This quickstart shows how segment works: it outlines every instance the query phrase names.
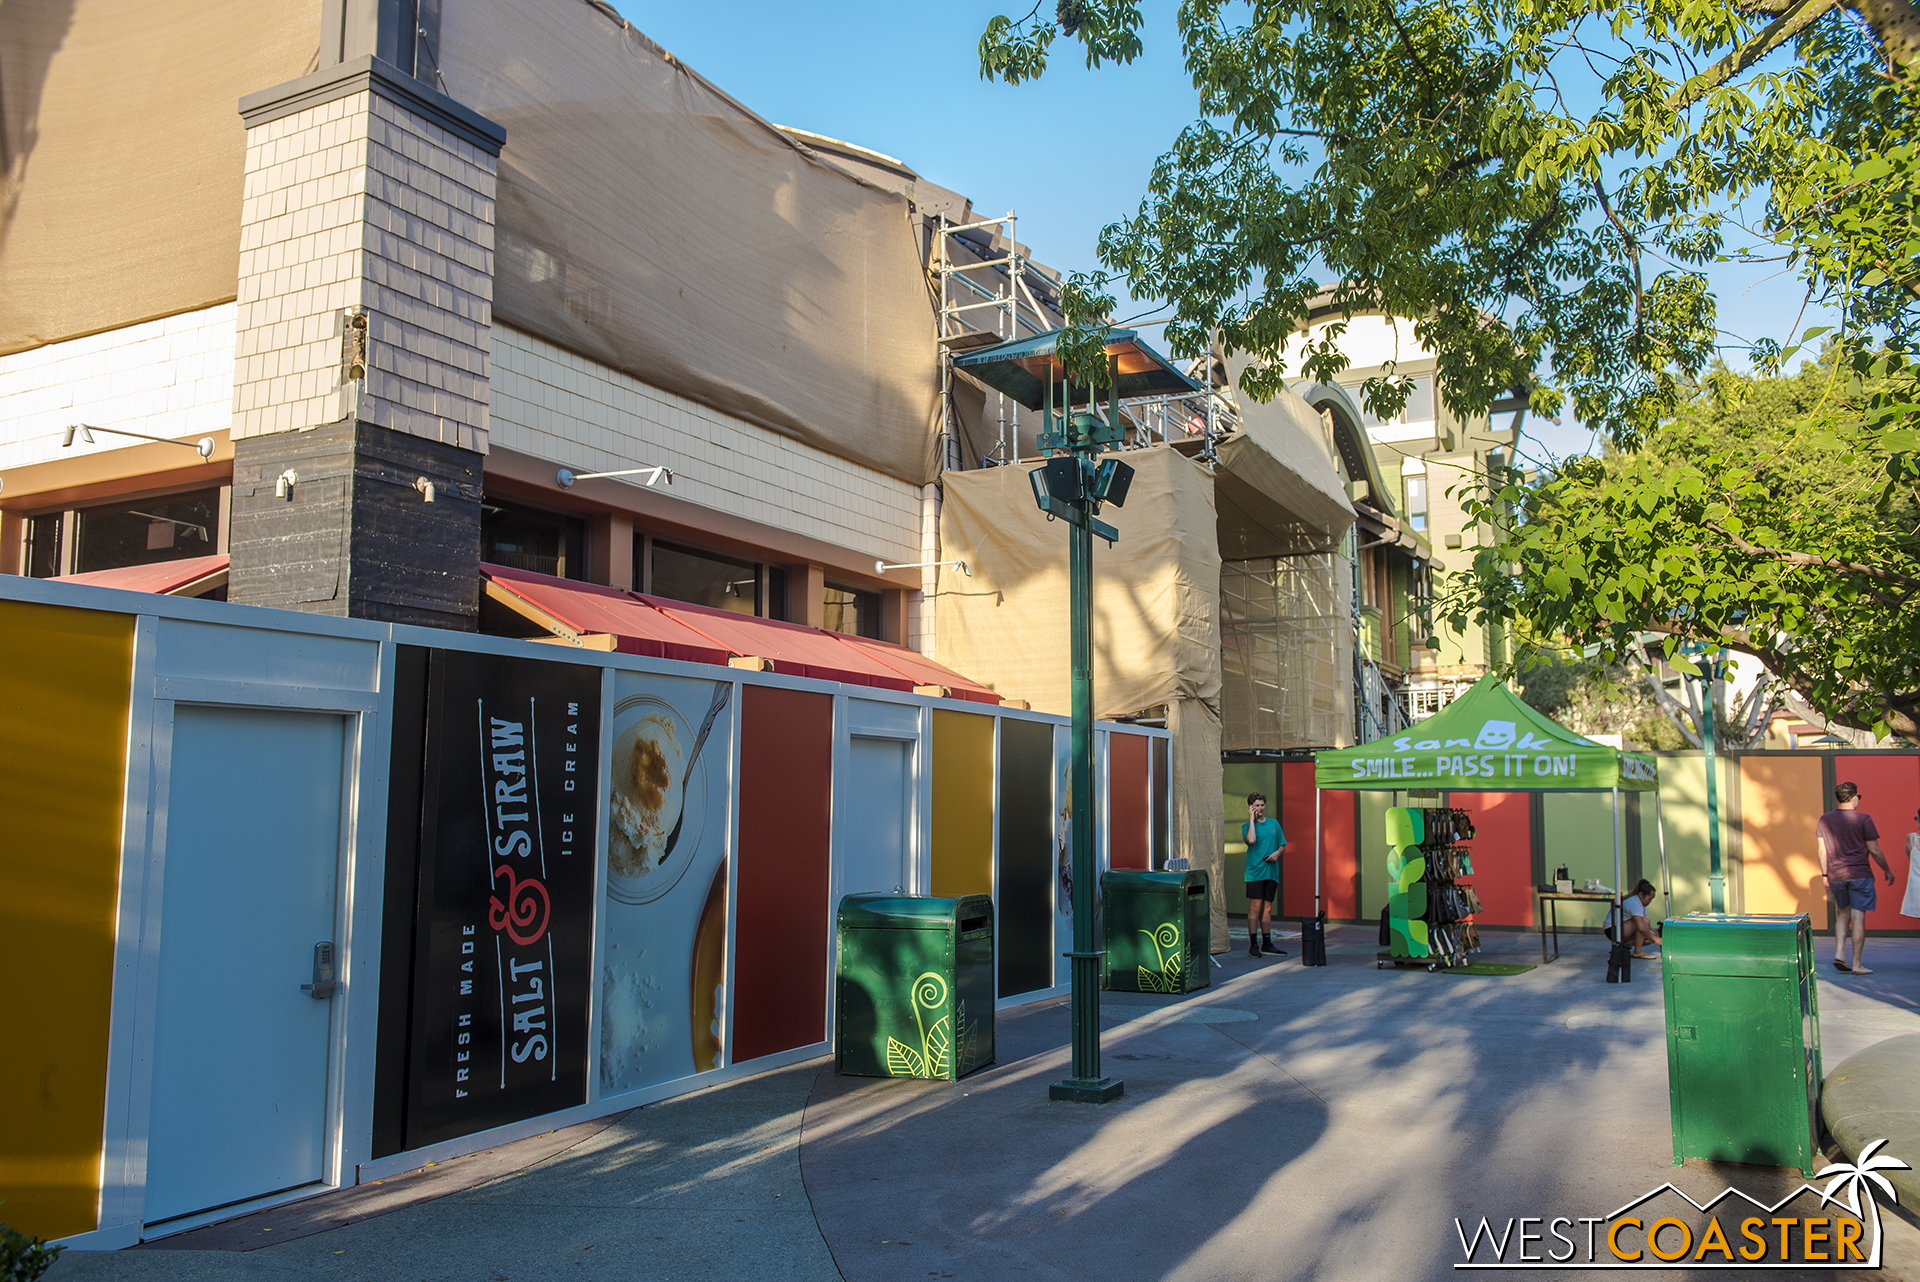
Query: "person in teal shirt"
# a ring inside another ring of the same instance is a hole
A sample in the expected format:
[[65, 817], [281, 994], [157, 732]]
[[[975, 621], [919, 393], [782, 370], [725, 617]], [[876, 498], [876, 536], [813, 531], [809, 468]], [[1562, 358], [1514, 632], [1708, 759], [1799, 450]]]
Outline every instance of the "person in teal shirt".
[[1275, 946], [1270, 932], [1273, 903], [1277, 895], [1281, 855], [1288, 843], [1278, 821], [1266, 817], [1267, 800], [1264, 794], [1256, 792], [1248, 795], [1249, 821], [1242, 827], [1242, 836], [1247, 848], [1245, 871], [1245, 891], [1249, 902], [1247, 918], [1250, 957], [1257, 958], [1264, 953], [1285, 957], [1286, 953]]

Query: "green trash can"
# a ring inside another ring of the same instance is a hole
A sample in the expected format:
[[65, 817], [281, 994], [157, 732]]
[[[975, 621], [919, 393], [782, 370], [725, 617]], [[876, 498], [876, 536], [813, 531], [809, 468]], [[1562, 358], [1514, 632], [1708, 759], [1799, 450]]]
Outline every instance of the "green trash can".
[[1667, 920], [1663, 928], [1663, 976], [1675, 1166], [1689, 1158], [1796, 1167], [1811, 1176], [1817, 1154], [1818, 1096], [1822, 1079], [1816, 970], [1810, 923], [1806, 915], [1693, 914]]
[[1211, 984], [1209, 879], [1206, 871], [1158, 872], [1108, 870], [1102, 880], [1103, 947], [1102, 988], [1115, 991], [1185, 993], [1207, 988]]
[[835, 1052], [837, 1074], [956, 1080], [994, 1061], [995, 966], [992, 899], [986, 895], [948, 898], [855, 893], [842, 899], [837, 916]]

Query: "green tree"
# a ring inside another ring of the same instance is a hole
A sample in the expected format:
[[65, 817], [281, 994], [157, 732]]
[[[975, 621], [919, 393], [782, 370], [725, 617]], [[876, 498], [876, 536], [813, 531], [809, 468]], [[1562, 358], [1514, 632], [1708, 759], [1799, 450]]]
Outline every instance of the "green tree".
[[1920, 612], [1912, 608], [1920, 582], [1920, 491], [1908, 476], [1889, 481], [1885, 453], [1863, 446], [1859, 425], [1885, 388], [1858, 378], [1842, 352], [1831, 348], [1822, 364], [1807, 363], [1792, 377], [1747, 377], [1717, 369], [1639, 449], [1572, 459], [1532, 488], [1506, 483], [1498, 494], [1468, 499], [1468, 508], [1503, 531], [1497, 546], [1478, 552], [1469, 579], [1444, 607], [1451, 616], [1521, 617], [1539, 634], [1594, 648], [1608, 663], [1637, 662], [1644, 632], [1664, 636], [1668, 660], [1684, 670], [1694, 666], [1680, 647], [1690, 641], [1753, 655], [1812, 707], [1841, 724], [1920, 743]]
[[[1291, 377], [1328, 378], [1344, 367], [1338, 323], [1319, 333], [1290, 370], [1278, 359], [1316, 301], [1327, 298], [1347, 316], [1375, 308], [1407, 319], [1438, 359], [1448, 404], [1469, 415], [1523, 385], [1536, 412], [1571, 414], [1630, 446], [1674, 413], [1715, 357], [1721, 329], [1703, 267], [1731, 257], [1783, 261], [1844, 316], [1835, 340], [1849, 363], [1877, 360], [1881, 397], [1861, 418], [1898, 473], [1919, 441], [1920, 391], [1906, 357], [1920, 302], [1920, 233], [1912, 221], [1920, 180], [1913, 139], [1920, 15], [1903, 0], [1182, 0], [1176, 24], [1197, 95], [1197, 119], [1158, 162], [1139, 210], [1102, 232], [1103, 276], [1077, 279], [1067, 299], [1076, 328], [1102, 319], [1111, 283], [1172, 304], [1169, 341], [1180, 355], [1200, 354], [1216, 330], [1227, 347], [1263, 357], [1242, 377], [1247, 392], [1269, 396]], [[1043, 74], [1056, 42], [1077, 43], [1089, 66], [1132, 60], [1143, 49], [1140, 0], [1040, 0], [1024, 18], [993, 17], [979, 44], [982, 74], [1014, 84]], [[1409, 384], [1392, 376], [1368, 381], [1362, 396], [1379, 413], [1398, 411]], [[1793, 334], [1755, 340], [1762, 361], [1779, 361]]]

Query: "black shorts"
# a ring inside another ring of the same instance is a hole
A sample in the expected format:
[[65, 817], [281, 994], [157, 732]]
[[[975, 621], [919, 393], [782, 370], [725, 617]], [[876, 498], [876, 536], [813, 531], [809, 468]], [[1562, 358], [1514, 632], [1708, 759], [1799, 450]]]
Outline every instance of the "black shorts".
[[1244, 883], [1246, 897], [1251, 901], [1274, 901], [1277, 896], [1278, 879], [1266, 879], [1257, 881], [1248, 881]]

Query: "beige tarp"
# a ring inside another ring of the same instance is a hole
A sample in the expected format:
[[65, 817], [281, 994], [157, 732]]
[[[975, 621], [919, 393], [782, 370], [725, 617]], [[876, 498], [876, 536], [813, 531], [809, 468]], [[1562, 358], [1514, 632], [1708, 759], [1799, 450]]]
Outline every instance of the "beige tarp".
[[495, 311], [498, 320], [662, 387], [905, 480], [922, 484], [934, 475], [939, 384], [933, 312], [904, 197], [860, 182], [803, 150], [607, 11], [580, 0], [489, 0], [443, 7], [441, 60], [448, 93], [506, 128], [499, 171]]
[[7, 0], [0, 4], [0, 353], [217, 304], [236, 296], [245, 130], [235, 106], [242, 95], [296, 78], [314, 66], [319, 40], [319, 7], [310, 0], [202, 0], [186, 6], [118, 0]]
[[[1184, 697], [1217, 706], [1220, 691], [1218, 614], [1219, 558], [1216, 544], [1213, 479], [1204, 468], [1164, 445], [1123, 455], [1137, 472], [1126, 507], [1107, 507], [1101, 516], [1122, 535], [1115, 547], [1094, 541], [1095, 712], [1102, 718], [1130, 714]], [[935, 658], [1012, 698], [1027, 700], [1036, 710], [1069, 713], [1068, 526], [1050, 520], [1034, 505], [1027, 465], [945, 474], [941, 524], [941, 557], [967, 561], [972, 578], [942, 569], [934, 610]]]
[[[866, 184], [817, 158], [676, 62], [607, 9], [581, 0], [468, 0], [443, 7], [439, 60], [448, 94], [506, 127], [498, 190], [495, 318], [638, 378], [916, 484], [933, 477], [939, 385], [933, 311], [904, 197]], [[320, 8], [309, 0], [208, 0], [182, 8], [136, 0], [3, 0], [0, 20], [0, 353], [231, 300], [236, 291], [245, 134], [238, 99], [299, 77], [317, 62]]]
[[[1336, 469], [1329, 431], [1319, 414], [1296, 394], [1284, 390], [1270, 402], [1261, 403], [1239, 393], [1241, 427], [1218, 444], [1219, 474], [1220, 548], [1224, 559], [1239, 560], [1331, 550], [1354, 521], [1354, 510]], [[1241, 358], [1230, 371], [1236, 381], [1245, 361]]]
[[1188, 857], [1191, 868], [1207, 870], [1210, 884], [1211, 952], [1220, 954], [1229, 950], [1225, 889], [1229, 875], [1237, 878], [1243, 870], [1226, 868], [1224, 849], [1222, 730], [1218, 714], [1199, 699], [1176, 699], [1168, 707], [1168, 726], [1172, 734], [1173, 776], [1175, 783], [1172, 811], [1172, 855]]

